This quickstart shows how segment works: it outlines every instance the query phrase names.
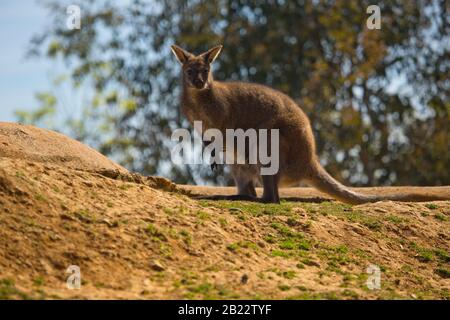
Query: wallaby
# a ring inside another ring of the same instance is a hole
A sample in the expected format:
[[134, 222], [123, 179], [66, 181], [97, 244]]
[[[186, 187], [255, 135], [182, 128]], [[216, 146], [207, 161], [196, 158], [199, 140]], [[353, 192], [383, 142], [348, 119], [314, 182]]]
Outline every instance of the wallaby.
[[[174, 44], [171, 49], [182, 66], [182, 84], [181, 110], [191, 124], [195, 121], [202, 121], [204, 128], [216, 128], [222, 131], [226, 129], [279, 129], [279, 169], [277, 174], [260, 176], [257, 165], [231, 165], [231, 172], [237, 186], [238, 194], [234, 196], [217, 196], [209, 197], [215, 199], [250, 200], [271, 203], [279, 203], [278, 187], [282, 185], [289, 186], [298, 185], [300, 181], [305, 181], [320, 190], [341, 201], [352, 204], [359, 204], [384, 200], [407, 201], [419, 201], [446, 200], [446, 198], [435, 195], [423, 193], [394, 194], [390, 195], [367, 195], [355, 192], [340, 183], [327, 173], [321, 165], [316, 154], [315, 142], [309, 119], [298, 105], [288, 96], [276, 90], [263, 85], [241, 82], [220, 82], [214, 80], [211, 65], [220, 53], [222, 46], [216, 46], [198, 56], [184, 50]], [[256, 198], [255, 185], [262, 180], [263, 194], [261, 199]]]

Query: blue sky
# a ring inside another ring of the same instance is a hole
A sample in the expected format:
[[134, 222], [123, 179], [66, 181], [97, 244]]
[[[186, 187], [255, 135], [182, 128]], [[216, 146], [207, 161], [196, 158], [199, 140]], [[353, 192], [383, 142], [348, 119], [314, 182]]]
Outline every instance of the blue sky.
[[17, 109], [31, 109], [37, 105], [33, 94], [38, 91], [42, 91], [50, 88], [50, 77], [51, 63], [43, 59], [26, 59], [25, 56], [29, 41], [35, 33], [43, 30], [46, 24], [47, 13], [44, 8], [40, 6], [36, 0], [22, 0], [18, 1], [10, 0], [0, 0], [0, 43], [2, 43], [2, 48], [0, 51], [0, 93], [1, 97], [0, 112], [0, 121], [14, 121], [15, 119], [13, 112]]

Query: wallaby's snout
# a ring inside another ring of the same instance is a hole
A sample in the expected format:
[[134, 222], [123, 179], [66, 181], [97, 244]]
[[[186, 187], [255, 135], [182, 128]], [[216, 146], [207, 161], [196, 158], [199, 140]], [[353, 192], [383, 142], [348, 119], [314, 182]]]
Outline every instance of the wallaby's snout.
[[203, 89], [205, 85], [205, 81], [204, 81], [200, 79], [194, 79], [193, 81], [193, 85], [198, 89]]

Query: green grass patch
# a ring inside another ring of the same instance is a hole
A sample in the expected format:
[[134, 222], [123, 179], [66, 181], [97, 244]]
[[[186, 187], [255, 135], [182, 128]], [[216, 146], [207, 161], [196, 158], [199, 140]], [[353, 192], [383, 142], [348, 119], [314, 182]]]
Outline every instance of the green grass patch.
[[[265, 240], [270, 243], [278, 243], [279, 249], [286, 250], [310, 250], [311, 246], [312, 246], [310, 240], [306, 238], [302, 232], [298, 232], [285, 225], [281, 223], [272, 223], [271, 226], [278, 233], [275, 235], [271, 234], [265, 237]], [[272, 253], [273, 256], [273, 250]]]
[[288, 252], [280, 250], [272, 250], [271, 253], [272, 256], [277, 257], [288, 258], [292, 256], [292, 253], [290, 252]]
[[84, 209], [80, 209], [80, 210], [75, 211], [74, 210], [73, 215], [81, 221], [86, 223], [90, 223], [95, 222], [95, 220], [91, 213], [90, 214], [89, 210]]
[[439, 268], [435, 270], [436, 274], [437, 274], [441, 277], [446, 279], [450, 279], [450, 269], [444, 268]]
[[446, 263], [450, 263], [450, 253], [442, 249], [435, 249], [434, 252], [437, 258]]
[[323, 246], [317, 253], [320, 258], [327, 263], [326, 270], [340, 274], [344, 275], [346, 274], [341, 268], [346, 265], [347, 265], [356, 261], [350, 256], [349, 248], [343, 245], [338, 246], [334, 247]]
[[185, 230], [182, 230], [178, 233], [180, 234], [182, 238], [184, 243], [189, 246], [190, 245], [192, 244], [192, 237], [189, 232]]
[[219, 220], [218, 220], [220, 225], [222, 226], [220, 227], [224, 227], [228, 225], [228, 223], [227, 219], [223, 218], [219, 218]]
[[189, 292], [184, 296], [189, 299], [194, 299], [199, 296], [200, 296], [205, 300], [228, 299], [239, 299], [240, 297], [239, 295], [234, 293], [229, 290], [223, 285], [212, 284], [208, 282], [204, 282], [196, 285], [191, 285], [186, 288]]
[[45, 282], [43, 278], [41, 277], [35, 277], [37, 278], [33, 279], [33, 284], [36, 286], [40, 286], [44, 285], [44, 281]]
[[226, 248], [231, 251], [234, 252], [238, 251], [240, 248], [257, 250], [258, 248], [258, 246], [254, 243], [250, 241], [240, 241], [240, 242], [229, 244]]
[[434, 216], [434, 218], [440, 221], [446, 221], [447, 219], [448, 218], [444, 215], [440, 213], [436, 213]]
[[292, 288], [288, 285], [285, 285], [283, 284], [278, 286], [279, 290], [283, 291], [287, 291], [291, 289]]
[[434, 252], [432, 250], [425, 248], [421, 247], [415, 243], [413, 241], [410, 245], [411, 247], [417, 254], [416, 258], [420, 261], [423, 262], [429, 262], [433, 261], [434, 256]]
[[210, 216], [209, 215], [207, 212], [199, 210], [199, 211], [196, 212], [197, 217], [201, 220], [205, 220], [209, 219]]
[[294, 279], [296, 276], [296, 272], [292, 270], [287, 270], [285, 271], [281, 271], [277, 272], [278, 275], [286, 279]]
[[22, 179], [27, 180], [25, 179], [26, 177], [25, 173], [21, 172], [23, 171], [16, 171], [15, 174], [16, 177]]
[[21, 291], [16, 288], [13, 280], [9, 279], [0, 279], [0, 300], [4, 300], [21, 299], [27, 300], [31, 298], [25, 293]]
[[407, 221], [407, 219], [393, 215], [388, 215], [390, 216], [386, 217], [386, 220], [391, 222], [395, 224], [400, 224]]
[[47, 198], [42, 194], [36, 194], [35, 197], [35, 199], [39, 201], [43, 201], [46, 202], [47, 200]]
[[340, 299], [341, 294], [337, 292], [323, 292], [317, 293], [306, 291], [297, 295], [291, 296], [286, 299], [291, 300], [336, 300]]
[[203, 283], [196, 286], [191, 286], [187, 288], [190, 292], [204, 295], [208, 293], [213, 287], [214, 286], [210, 283]]
[[302, 206], [310, 213], [314, 215], [320, 214], [326, 216], [331, 215], [350, 222], [356, 222], [361, 224], [365, 226], [374, 231], [380, 231], [382, 226], [378, 218], [369, 216], [363, 212], [359, 210], [354, 209], [351, 205], [337, 202], [323, 202], [318, 204], [314, 203], [306, 203]]
[[133, 187], [133, 185], [131, 184], [123, 184], [119, 186], [119, 190], [120, 189], [125, 191]]
[[167, 238], [164, 233], [153, 224], [151, 223], [150, 223], [146, 226], [145, 230], [146, 234], [147, 234], [153, 239], [151, 240], [162, 241], [167, 241]]
[[291, 202], [282, 201], [280, 204], [266, 204], [254, 202], [238, 201], [212, 201], [202, 200], [198, 202], [205, 207], [212, 207], [229, 210], [231, 214], [239, 215], [243, 213], [249, 214], [254, 216], [271, 215], [275, 216], [286, 215], [290, 215], [295, 204]]

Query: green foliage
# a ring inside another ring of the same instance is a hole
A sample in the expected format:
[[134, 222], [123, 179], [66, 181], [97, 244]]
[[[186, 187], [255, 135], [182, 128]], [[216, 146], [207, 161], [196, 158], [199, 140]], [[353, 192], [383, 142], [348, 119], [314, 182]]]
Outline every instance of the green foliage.
[[35, 96], [39, 103], [39, 107], [35, 110], [32, 111], [18, 110], [15, 111], [15, 115], [20, 123], [29, 124], [33, 124], [47, 126], [51, 126], [51, 118], [55, 115], [56, 111], [57, 101], [56, 97], [52, 93], [46, 92], [39, 92]]
[[[448, 46], [449, 24], [445, 24], [445, 1], [378, 1], [382, 16], [381, 30], [367, 30], [366, 25], [368, 0], [328, 1], [259, 1], [218, 0], [152, 1], [135, 0], [127, 6], [109, 1], [82, 2], [82, 29], [70, 31], [65, 27], [65, 8], [69, 1], [50, 0], [48, 6], [51, 19], [50, 29], [33, 37], [30, 53], [67, 62], [73, 86], [87, 85], [95, 91], [81, 120], [64, 123], [78, 139], [92, 141], [103, 153], [113, 156], [130, 169], [147, 174], [163, 174], [181, 183], [202, 179], [217, 181], [222, 172], [212, 173], [207, 166], [177, 167], [170, 164], [170, 134], [173, 129], [188, 126], [179, 113], [179, 68], [168, 48], [174, 42], [197, 53], [217, 43], [224, 43], [224, 50], [215, 66], [215, 75], [218, 80], [242, 79], [270, 85], [292, 96], [310, 117], [317, 138], [319, 155], [330, 172], [339, 179], [359, 185], [407, 184], [450, 184], [449, 119], [450, 115]], [[31, 113], [19, 113], [18, 118], [27, 122], [38, 122], [52, 114], [55, 106], [47, 107]]]

